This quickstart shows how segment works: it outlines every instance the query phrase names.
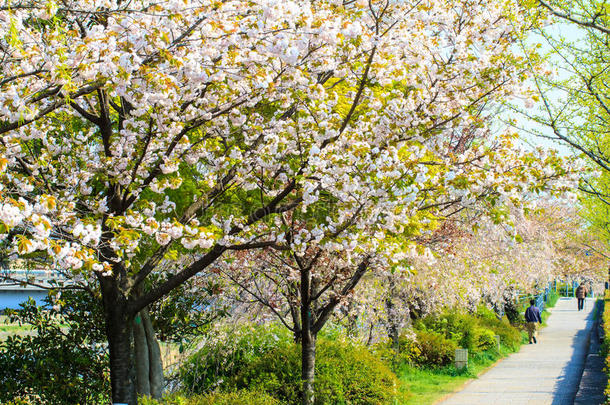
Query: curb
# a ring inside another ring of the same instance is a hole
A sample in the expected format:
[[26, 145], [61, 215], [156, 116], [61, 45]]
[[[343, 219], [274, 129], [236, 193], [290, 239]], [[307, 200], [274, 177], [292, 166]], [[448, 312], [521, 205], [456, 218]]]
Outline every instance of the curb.
[[595, 405], [604, 404], [606, 399], [604, 392], [608, 381], [608, 377], [604, 371], [605, 362], [603, 357], [599, 355], [600, 344], [603, 338], [600, 334], [600, 322], [602, 318], [603, 308], [604, 301], [600, 300], [596, 302], [596, 312], [597, 314], [595, 322], [589, 334], [589, 347], [578, 391], [574, 401], [574, 405]]

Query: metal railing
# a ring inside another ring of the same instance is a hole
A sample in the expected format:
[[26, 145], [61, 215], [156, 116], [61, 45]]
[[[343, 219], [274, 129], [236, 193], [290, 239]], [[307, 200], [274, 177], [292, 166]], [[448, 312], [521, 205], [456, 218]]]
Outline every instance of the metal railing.
[[544, 291], [537, 295], [536, 300], [536, 305], [539, 309], [541, 313], [544, 311], [548, 295], [550, 291], [550, 287], [551, 283], [550, 283], [545, 287]]

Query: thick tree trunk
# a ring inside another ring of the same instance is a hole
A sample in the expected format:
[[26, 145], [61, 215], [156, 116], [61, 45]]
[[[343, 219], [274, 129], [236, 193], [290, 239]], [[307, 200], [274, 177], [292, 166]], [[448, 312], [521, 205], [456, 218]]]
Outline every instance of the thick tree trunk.
[[143, 323], [141, 314], [139, 314], [134, 318], [133, 325], [134, 348], [135, 356], [136, 388], [138, 396], [151, 396], [151, 390], [149, 374], [150, 366], [148, 345], [147, 338]]
[[149, 370], [150, 394], [152, 398], [159, 399], [163, 396], [164, 384], [163, 366], [160, 347], [155, 334], [147, 307], [139, 313], [142, 315], [142, 323], [146, 334], [147, 346], [148, 350]]
[[148, 396], [156, 399], [160, 399], [163, 393], [164, 384], [163, 369], [160, 347], [156, 338], [147, 307], [137, 314], [134, 320], [133, 325], [135, 360], [136, 382], [138, 396]]
[[310, 332], [309, 328], [303, 328], [301, 347], [302, 379], [303, 394], [302, 403], [304, 405], [313, 405], [315, 398], [314, 388], [315, 370], [316, 348], [316, 336]]
[[113, 307], [105, 305], [106, 319], [106, 332], [109, 346], [110, 368], [110, 373], [113, 403], [122, 403], [132, 405], [136, 405], [136, 393], [134, 379], [132, 341], [132, 319], [126, 313], [120, 305]]
[[133, 315], [127, 308], [127, 301], [118, 288], [117, 281], [113, 279], [99, 277], [101, 287], [105, 319], [106, 335], [108, 342], [112, 404], [121, 404], [137, 405], [137, 401], [135, 379], [133, 342]]

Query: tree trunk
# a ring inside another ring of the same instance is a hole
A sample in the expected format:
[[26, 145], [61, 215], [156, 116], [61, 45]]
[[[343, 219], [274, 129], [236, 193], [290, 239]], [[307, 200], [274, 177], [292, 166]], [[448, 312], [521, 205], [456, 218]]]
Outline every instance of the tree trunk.
[[149, 366], [149, 371], [150, 393], [151, 397], [155, 399], [161, 399], [164, 388], [164, 383], [163, 366], [160, 347], [155, 334], [147, 307], [140, 312], [142, 316], [143, 324], [146, 335], [148, 352]]
[[394, 361], [400, 352], [399, 332], [400, 328], [399, 323], [398, 316], [392, 297], [386, 297], [386, 306], [388, 326], [388, 335], [392, 342], [392, 346], [394, 353]]
[[301, 348], [302, 378], [303, 395], [302, 402], [303, 405], [313, 405], [315, 398], [314, 387], [315, 369], [316, 347], [316, 336], [312, 334], [309, 327], [307, 329], [304, 326], [302, 336]]
[[133, 315], [127, 308], [127, 302], [118, 285], [117, 280], [113, 279], [100, 277], [99, 280], [101, 288], [105, 320], [106, 335], [108, 343], [112, 404], [119, 404], [137, 405], [134, 364], [133, 337]]
[[133, 324], [134, 345], [135, 357], [136, 384], [138, 396], [148, 396], [156, 399], [160, 399], [163, 393], [164, 384], [163, 369], [160, 347], [156, 338], [147, 307], [138, 313], [135, 318]]
[[134, 319], [133, 324], [134, 349], [135, 357], [136, 389], [138, 396], [151, 396], [151, 390], [149, 374], [150, 366], [148, 345], [147, 338], [142, 319], [141, 313], [138, 313]]
[[400, 353], [400, 341], [399, 337], [400, 333], [400, 321], [396, 306], [394, 301], [396, 292], [396, 286], [394, 278], [390, 275], [389, 282], [389, 286], [385, 302], [387, 317], [387, 329], [389, 338], [391, 339], [393, 351], [393, 363], [396, 364], [398, 356]]
[[315, 366], [316, 342], [316, 334], [312, 330], [313, 322], [311, 297], [313, 297], [310, 274], [311, 267], [306, 267], [301, 269], [301, 283], [300, 287], [301, 299], [300, 313], [301, 323], [301, 342], [302, 390], [302, 405], [313, 405], [315, 398], [314, 388]]
[[117, 303], [114, 307], [106, 305], [110, 303], [105, 302], [106, 324], [106, 332], [109, 346], [110, 368], [110, 373], [112, 393], [112, 402], [132, 405], [136, 405], [136, 393], [134, 381], [133, 356], [132, 345], [132, 319], [127, 314], [123, 307]]

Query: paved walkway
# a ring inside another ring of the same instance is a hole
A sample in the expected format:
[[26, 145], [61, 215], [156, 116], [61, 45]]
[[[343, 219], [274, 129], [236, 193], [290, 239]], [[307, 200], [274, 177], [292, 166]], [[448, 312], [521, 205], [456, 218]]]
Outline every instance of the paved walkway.
[[[600, 324], [600, 319], [598, 316], [592, 329], [589, 348], [582, 377], [580, 382], [580, 386], [574, 402], [575, 405], [591, 405], [604, 404], [606, 399], [605, 391], [608, 381], [608, 377], [604, 370], [605, 368], [605, 358], [600, 356], [599, 352], [603, 334]], [[598, 313], [603, 313], [604, 307], [604, 301], [598, 301]]]
[[592, 316], [594, 301], [587, 298], [585, 311], [577, 312], [576, 298], [561, 298], [551, 311], [553, 315], [548, 318], [548, 326], [540, 330], [538, 344], [524, 345], [520, 351], [503, 360], [489, 371], [470, 383], [462, 390], [440, 403], [444, 405], [546, 405], [572, 405], [578, 389], [589, 345], [589, 334], [593, 323]]

